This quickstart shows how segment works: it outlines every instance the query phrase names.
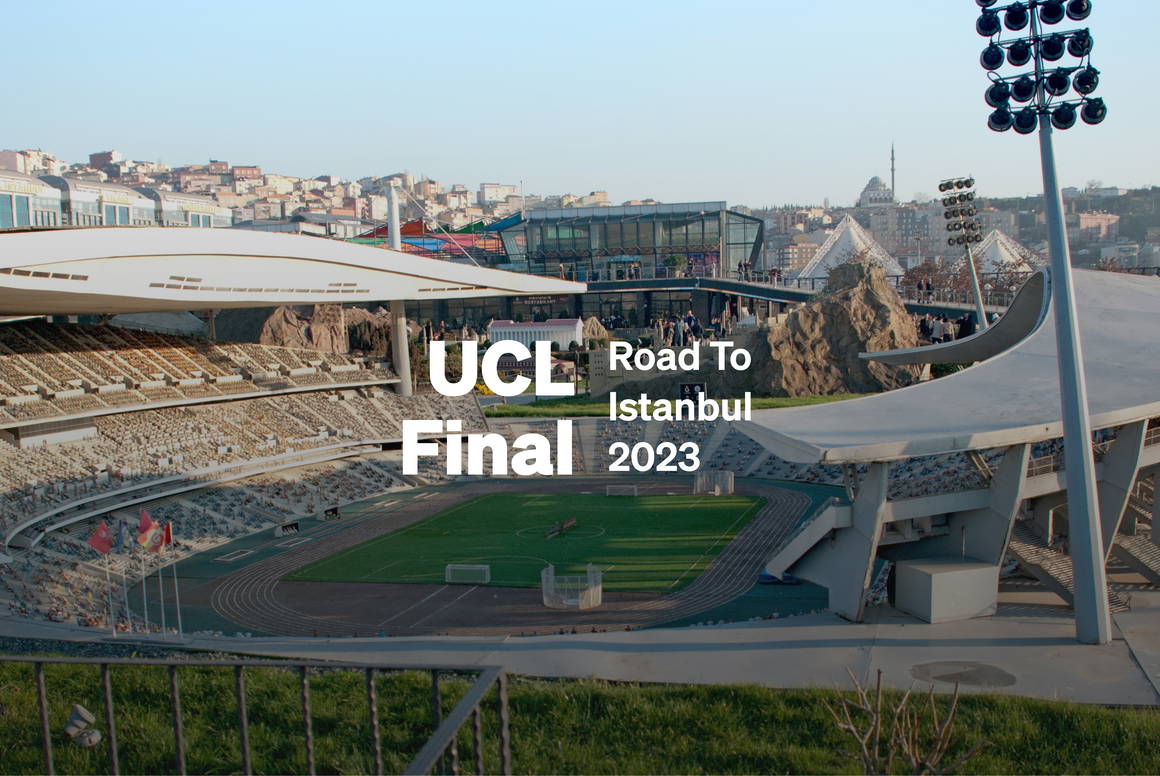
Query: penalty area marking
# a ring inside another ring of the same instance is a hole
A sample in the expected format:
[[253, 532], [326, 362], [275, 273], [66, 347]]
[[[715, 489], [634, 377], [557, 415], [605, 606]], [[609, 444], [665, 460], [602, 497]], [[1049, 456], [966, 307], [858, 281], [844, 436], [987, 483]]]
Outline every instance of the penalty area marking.
[[215, 558], [215, 562], [228, 563], [234, 562], [254, 553], [254, 550], [246, 549], [241, 550], [237, 550]]
[[275, 547], [286, 548], [294, 547], [313, 540], [313, 537], [295, 537], [281, 542], [274, 545]]

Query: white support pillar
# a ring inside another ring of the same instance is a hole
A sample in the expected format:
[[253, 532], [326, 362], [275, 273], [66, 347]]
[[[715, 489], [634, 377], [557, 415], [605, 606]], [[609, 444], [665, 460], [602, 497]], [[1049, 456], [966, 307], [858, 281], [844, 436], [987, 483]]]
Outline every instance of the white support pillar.
[[829, 588], [829, 608], [844, 618], [858, 622], [863, 618], [866, 591], [869, 586], [884, 523], [885, 507], [889, 482], [889, 462], [877, 462], [870, 465], [868, 472], [860, 484], [852, 505], [852, 526], [835, 533], [829, 560], [835, 569], [841, 569], [842, 573], [831, 578]]
[[[393, 299], [390, 303], [390, 313], [392, 324], [392, 350], [395, 370], [401, 380], [396, 389], [401, 396], [410, 396], [414, 393], [410, 359], [410, 347], [404, 301]], [[387, 188], [388, 206], [388, 233], [390, 250], [401, 251], [401, 226], [399, 214], [398, 194], [395, 181], [391, 181], [391, 185]]]
[[410, 358], [410, 347], [405, 310], [405, 303], [401, 300], [391, 300], [390, 305], [393, 366], [400, 380], [396, 387], [398, 394], [402, 396], [411, 396], [413, 392], [413, 382]]
[[392, 181], [387, 190], [388, 206], [388, 244], [391, 250], [401, 250], [400, 220], [398, 198], [395, 181]]
[[1110, 557], [1114, 540], [1128, 505], [1128, 501], [1134, 485], [1142, 451], [1147, 421], [1139, 421], [1122, 426], [1102, 461], [1101, 477], [1097, 484], [1099, 511], [1105, 561]]
[[1030, 449], [1028, 443], [1008, 447], [990, 483], [987, 507], [961, 514], [962, 537], [961, 542], [962, 552], [977, 560], [997, 566], [1002, 563], [1014, 522], [1021, 502]]

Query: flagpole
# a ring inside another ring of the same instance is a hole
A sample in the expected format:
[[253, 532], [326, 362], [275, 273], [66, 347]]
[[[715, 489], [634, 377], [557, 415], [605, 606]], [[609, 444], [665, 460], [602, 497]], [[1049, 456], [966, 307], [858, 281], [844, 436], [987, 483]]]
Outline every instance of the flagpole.
[[169, 545], [173, 558], [172, 564], [173, 576], [173, 584], [175, 600], [177, 623], [180, 639], [184, 638], [181, 612], [180, 597], [177, 570], [177, 560], [173, 542], [171, 541]]
[[149, 634], [149, 623], [147, 597], [147, 577], [144, 554], [142, 553], [141, 561], [142, 577], [141, 583], [142, 591], [144, 625], [145, 633]]
[[111, 581], [109, 571], [109, 566], [112, 560], [106, 552], [104, 570], [106, 583], [108, 614], [112, 638], [117, 638], [115, 618], [113, 613], [112, 596]]
[[163, 638], [167, 635], [163, 585], [163, 566], [159, 560], [159, 566], [157, 571], [158, 575], [158, 585], [159, 589], [158, 596], [161, 624], [161, 631]]
[[121, 567], [123, 601], [124, 609], [130, 634], [133, 630], [133, 619], [129, 603], [127, 579], [124, 566]]

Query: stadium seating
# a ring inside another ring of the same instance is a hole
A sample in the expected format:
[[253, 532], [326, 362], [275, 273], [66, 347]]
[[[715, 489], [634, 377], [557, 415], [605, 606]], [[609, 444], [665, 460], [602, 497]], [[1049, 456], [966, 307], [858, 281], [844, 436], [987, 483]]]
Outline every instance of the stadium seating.
[[378, 382], [395, 377], [388, 366], [379, 360], [249, 343], [223, 343], [102, 325], [54, 324], [37, 322], [0, 325], [0, 422], [49, 419], [150, 403], [208, 400], [227, 395]]

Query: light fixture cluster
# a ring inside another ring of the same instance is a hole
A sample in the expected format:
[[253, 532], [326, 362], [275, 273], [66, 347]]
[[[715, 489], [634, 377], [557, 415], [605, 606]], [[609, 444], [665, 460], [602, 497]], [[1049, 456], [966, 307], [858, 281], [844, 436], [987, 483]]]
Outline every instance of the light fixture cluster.
[[[1022, 0], [998, 7], [995, 0], [974, 0], [982, 10], [976, 22], [977, 33], [992, 40], [980, 55], [980, 64], [988, 72], [992, 82], [985, 92], [985, 101], [994, 109], [988, 119], [988, 128], [1000, 132], [1012, 129], [1021, 134], [1033, 133], [1042, 121], [1049, 120], [1055, 128], [1063, 130], [1074, 126], [1078, 118], [1091, 125], [1103, 122], [1107, 111], [1103, 99], [1091, 96], [1099, 84], [1099, 72], [1089, 63], [1094, 40], [1089, 29], [1044, 33], [1043, 27], [1057, 24], [1066, 19], [1081, 21], [1091, 15], [1091, 0]], [[1032, 72], [1002, 77], [996, 72], [1005, 65], [1023, 67], [1033, 63]], [[1028, 30], [1025, 36], [1001, 40], [1003, 28], [1017, 33]], [[1055, 66], [1066, 54], [1080, 61]], [[1078, 97], [1066, 99], [1066, 95], [1073, 90]]]
[[965, 247], [974, 242], [981, 242], [983, 238], [980, 223], [976, 217], [977, 213], [976, 196], [974, 189], [975, 182], [973, 178], [957, 178], [942, 180], [938, 186], [944, 211], [944, 216], [948, 233], [947, 243], [951, 246], [960, 245]]

